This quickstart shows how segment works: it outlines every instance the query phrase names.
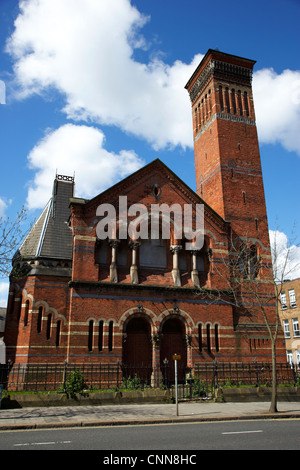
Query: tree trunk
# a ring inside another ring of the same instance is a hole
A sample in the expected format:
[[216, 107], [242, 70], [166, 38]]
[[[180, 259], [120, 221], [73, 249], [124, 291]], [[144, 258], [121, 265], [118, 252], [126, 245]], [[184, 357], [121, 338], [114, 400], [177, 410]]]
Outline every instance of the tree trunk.
[[271, 403], [269, 411], [271, 413], [275, 413], [278, 411], [277, 408], [277, 381], [276, 360], [276, 343], [274, 339], [272, 339], [271, 341], [272, 347], [271, 345], [272, 353], [272, 392]]

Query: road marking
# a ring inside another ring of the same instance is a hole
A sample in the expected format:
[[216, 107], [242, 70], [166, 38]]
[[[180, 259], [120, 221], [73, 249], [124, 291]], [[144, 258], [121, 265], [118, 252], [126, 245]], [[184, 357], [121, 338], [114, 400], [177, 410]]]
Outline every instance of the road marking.
[[52, 441], [48, 442], [42, 442], [24, 443], [18, 443], [13, 445], [14, 447], [23, 446], [45, 445], [62, 444], [67, 444], [73, 442], [71, 441]]
[[223, 435], [226, 434], [224, 435], [229, 434], [240, 434], [255, 433], [260, 433], [264, 431], [261, 430], [255, 430], [251, 431], [245, 431], [229, 432], [224, 432], [222, 433]]

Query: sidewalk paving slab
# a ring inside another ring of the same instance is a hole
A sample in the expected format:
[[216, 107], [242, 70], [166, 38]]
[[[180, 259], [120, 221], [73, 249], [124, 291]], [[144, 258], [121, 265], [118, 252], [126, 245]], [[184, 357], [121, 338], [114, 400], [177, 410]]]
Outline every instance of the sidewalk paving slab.
[[249, 403], [179, 403], [178, 416], [176, 414], [176, 404], [145, 404], [84, 406], [34, 408], [0, 409], [0, 431], [11, 430], [70, 427], [133, 425], [143, 425], [150, 424], [216, 421], [260, 419], [275, 419], [300, 418], [300, 402], [278, 402], [278, 412], [274, 414], [269, 413], [270, 402], [251, 402]]

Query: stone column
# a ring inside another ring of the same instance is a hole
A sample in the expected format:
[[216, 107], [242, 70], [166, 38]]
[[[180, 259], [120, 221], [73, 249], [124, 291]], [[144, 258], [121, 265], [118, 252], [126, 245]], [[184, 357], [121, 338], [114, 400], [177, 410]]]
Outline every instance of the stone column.
[[191, 277], [194, 287], [200, 288], [200, 285], [198, 273], [197, 266], [197, 256], [198, 250], [191, 250], [192, 260], [192, 266]]
[[180, 245], [173, 245], [169, 247], [173, 254], [173, 264], [172, 275], [175, 287], [176, 286], [181, 286], [180, 271], [179, 272], [178, 261], [178, 254], [180, 249], [182, 249], [182, 246]]
[[137, 250], [141, 243], [138, 241], [131, 240], [129, 243], [129, 247], [131, 248], [132, 252], [132, 260], [130, 269], [130, 273], [131, 281], [133, 284], [137, 284], [139, 283], [138, 276], [138, 270], [136, 262], [137, 258]]
[[187, 334], [185, 335], [185, 339], [187, 350], [187, 367], [191, 369], [192, 367], [192, 336], [191, 334]]
[[162, 373], [160, 369], [160, 352], [161, 334], [157, 333], [153, 333], [151, 337], [152, 347], [152, 365], [151, 386], [154, 387], [158, 387], [162, 383], [163, 379]]
[[109, 243], [112, 249], [111, 255], [110, 274], [110, 281], [114, 283], [118, 283], [117, 265], [116, 261], [117, 257], [117, 247], [120, 242], [120, 240], [116, 239], [112, 240], [110, 240]]

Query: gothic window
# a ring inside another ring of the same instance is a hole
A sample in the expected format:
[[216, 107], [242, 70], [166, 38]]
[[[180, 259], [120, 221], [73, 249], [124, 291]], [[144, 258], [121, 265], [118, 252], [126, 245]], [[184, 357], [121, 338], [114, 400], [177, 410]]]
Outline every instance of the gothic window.
[[205, 267], [203, 253], [202, 254], [201, 252], [197, 254], [196, 261], [196, 267], [198, 271], [203, 272], [205, 271]]
[[48, 340], [50, 339], [51, 331], [52, 315], [50, 314], [48, 314], [47, 321], [46, 335], [46, 339]]
[[211, 329], [210, 324], [207, 324], [206, 328], [207, 340], [207, 350], [210, 354], [211, 350]]
[[108, 246], [106, 240], [102, 240], [100, 241], [98, 240], [95, 247], [95, 264], [100, 264], [102, 265], [107, 264], [107, 248]]
[[61, 320], [58, 320], [56, 326], [56, 347], [58, 347], [60, 343], [60, 339], [61, 325]]
[[122, 240], [119, 245], [117, 249], [117, 265], [122, 267], [126, 267], [127, 265], [128, 249], [128, 245], [127, 240]]
[[113, 348], [113, 321], [111, 321], [109, 322], [109, 326], [108, 343], [108, 350], [111, 352]]
[[227, 86], [225, 89], [225, 102], [227, 109], [227, 113], [230, 113], [230, 107], [229, 94], [229, 90]]
[[89, 321], [88, 339], [88, 351], [90, 351], [91, 352], [93, 348], [93, 337], [94, 321], [92, 320]]
[[239, 114], [242, 115], [243, 115], [242, 99], [241, 92], [242, 91], [238, 90], [238, 100]]
[[231, 98], [232, 102], [233, 114], [236, 114], [236, 104], [235, 95], [235, 91], [233, 88], [231, 91]]
[[167, 259], [166, 244], [166, 240], [162, 239], [147, 239], [142, 241], [139, 254], [140, 260], [140, 267], [163, 268], [167, 268]]
[[203, 345], [202, 340], [202, 325], [203, 324], [199, 323], [198, 328], [198, 339], [199, 349], [199, 353], [202, 353], [202, 349]]
[[219, 352], [219, 327], [217, 323], [215, 326], [215, 348], [216, 352]]
[[187, 264], [186, 251], [183, 249], [182, 248], [179, 252], [178, 261], [178, 266], [180, 270], [184, 272], [187, 271]]
[[43, 307], [39, 307], [38, 311], [37, 324], [37, 333], [41, 333], [42, 321]]
[[249, 112], [248, 99], [247, 93], [245, 90], [244, 95], [244, 104], [246, 112], [246, 115], [249, 116]]
[[29, 308], [29, 301], [27, 300], [25, 304], [24, 322], [24, 326], [27, 326], [28, 322]]
[[223, 90], [221, 84], [219, 87], [219, 95], [220, 105], [221, 111], [224, 111], [223, 93]]
[[103, 350], [103, 321], [102, 319], [99, 323], [98, 340], [98, 350], [101, 351]]

